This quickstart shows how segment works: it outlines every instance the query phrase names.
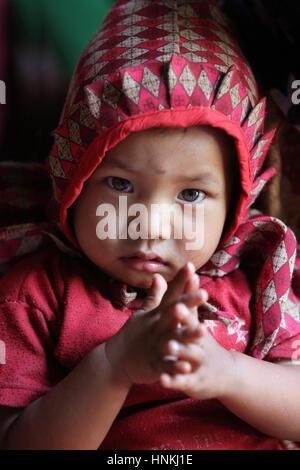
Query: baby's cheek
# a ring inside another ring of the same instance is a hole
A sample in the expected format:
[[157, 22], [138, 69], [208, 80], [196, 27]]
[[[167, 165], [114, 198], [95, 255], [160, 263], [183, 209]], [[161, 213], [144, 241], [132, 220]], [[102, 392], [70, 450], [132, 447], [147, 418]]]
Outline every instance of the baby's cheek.
[[211, 256], [210, 251], [209, 252], [204, 248], [202, 248], [202, 249], [196, 252], [190, 252], [190, 256], [187, 257], [187, 262], [189, 261], [193, 263], [195, 267], [196, 271], [202, 267], [208, 261]]
[[[212, 231], [212, 233], [208, 232], [204, 232], [203, 236], [198, 244], [199, 246], [195, 249], [192, 250], [186, 249], [185, 254], [185, 262], [191, 261], [194, 265], [197, 270], [207, 263], [207, 262], [212, 256], [215, 252], [218, 246], [221, 234], [221, 232], [217, 231]], [[188, 247], [187, 243], [185, 246]]]

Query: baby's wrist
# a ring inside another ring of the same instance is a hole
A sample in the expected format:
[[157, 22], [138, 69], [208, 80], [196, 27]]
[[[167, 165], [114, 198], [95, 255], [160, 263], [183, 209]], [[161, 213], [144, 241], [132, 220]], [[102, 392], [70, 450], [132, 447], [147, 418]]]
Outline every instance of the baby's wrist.
[[105, 352], [106, 358], [110, 366], [111, 371], [113, 376], [115, 380], [125, 387], [129, 388], [134, 384], [122, 366], [124, 358], [124, 356], [122, 353], [122, 349], [118, 343], [118, 339], [114, 336], [108, 340], [105, 344]]
[[238, 366], [239, 361], [239, 357], [240, 353], [234, 350], [227, 350], [226, 353], [227, 358], [226, 360], [226, 364], [224, 364], [225, 375], [222, 389], [218, 398], [220, 401], [225, 400], [230, 397], [237, 389], [239, 385], [238, 382], [239, 375], [238, 371], [239, 365]]

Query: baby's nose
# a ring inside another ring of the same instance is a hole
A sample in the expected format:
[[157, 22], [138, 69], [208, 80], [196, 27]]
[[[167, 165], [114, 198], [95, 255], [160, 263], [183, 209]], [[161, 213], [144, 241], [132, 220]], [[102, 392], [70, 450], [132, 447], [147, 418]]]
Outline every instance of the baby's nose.
[[145, 205], [139, 213], [138, 217], [130, 222], [129, 230], [136, 231], [138, 224], [141, 238], [146, 239], [167, 239], [171, 238], [173, 232], [174, 216], [174, 209], [171, 204], [161, 203], [152, 203], [154, 204]]
[[164, 239], [169, 239], [172, 234], [172, 206], [168, 204], [152, 204], [151, 207], [150, 220], [148, 233], [150, 238], [159, 239], [159, 238]]

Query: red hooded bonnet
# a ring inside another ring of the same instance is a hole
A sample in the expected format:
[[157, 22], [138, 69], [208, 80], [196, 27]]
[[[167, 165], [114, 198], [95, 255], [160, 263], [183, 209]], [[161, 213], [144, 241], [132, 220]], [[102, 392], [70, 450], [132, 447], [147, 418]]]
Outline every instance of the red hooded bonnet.
[[161, 0], [119, 0], [81, 56], [73, 77], [59, 126], [55, 131], [55, 144], [49, 159], [49, 168], [53, 178], [60, 224], [66, 236], [76, 247], [76, 241], [67, 221], [67, 210], [80, 194], [84, 183], [103, 159], [107, 150], [114, 146], [130, 133], [154, 127], [183, 127], [209, 125], [225, 130], [235, 141], [240, 169], [242, 191], [233, 223], [222, 242], [228, 241], [242, 220], [247, 217], [247, 210], [265, 183], [275, 173], [274, 168], [259, 176], [266, 153], [274, 133], [264, 134], [265, 99], [259, 100], [257, 88], [252, 72], [230, 32], [224, 17], [213, 1]]
[[[253, 316], [255, 325], [252, 352], [257, 357], [264, 358], [274, 345], [295, 335], [299, 330], [299, 306], [291, 286], [295, 279], [296, 240], [292, 232], [280, 220], [258, 214], [249, 209], [267, 181], [274, 175], [276, 169], [270, 168], [262, 172], [262, 166], [275, 131], [264, 133], [265, 99], [259, 99], [257, 86], [249, 66], [232, 36], [224, 16], [213, 0], [119, 0], [84, 51], [75, 70], [59, 125], [55, 132], [55, 144], [47, 162], [54, 184], [57, 217], [64, 233], [76, 248], [77, 244], [67, 220], [68, 209], [80, 194], [84, 184], [104, 157], [106, 152], [131, 133], [154, 127], [183, 127], [208, 125], [222, 129], [234, 139], [239, 164], [241, 192], [233, 220], [220, 245], [206, 265], [199, 270], [202, 276], [222, 277], [238, 268], [245, 258], [254, 265], [253, 290]], [[207, 303], [210, 313], [225, 317], [215, 306]], [[300, 280], [298, 274], [297, 288], [300, 297]]]

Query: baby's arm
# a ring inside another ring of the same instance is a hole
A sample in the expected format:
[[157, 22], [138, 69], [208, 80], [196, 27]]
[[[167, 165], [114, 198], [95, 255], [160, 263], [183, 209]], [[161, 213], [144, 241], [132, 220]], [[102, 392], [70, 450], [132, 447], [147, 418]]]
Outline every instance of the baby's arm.
[[259, 360], [238, 352], [232, 353], [234, 364], [231, 385], [227, 392], [220, 398], [225, 406], [242, 419], [257, 429], [266, 434], [284, 440], [300, 441], [300, 366], [294, 365], [281, 365]]
[[[166, 352], [190, 364], [190, 373], [169, 374], [165, 373], [161, 375], [160, 381], [164, 387], [180, 390], [193, 397], [199, 399], [217, 398], [230, 410], [236, 415], [259, 431], [282, 440], [300, 441], [300, 367], [295, 365], [282, 365], [256, 359], [236, 351], [228, 351], [219, 344], [202, 324], [200, 328], [198, 337], [193, 341], [179, 342], [173, 340], [168, 343]], [[182, 320], [190, 315], [189, 310], [182, 304], [181, 309]]]
[[[173, 312], [176, 298], [185, 292], [186, 284], [192, 282], [193, 270], [184, 267], [170, 284], [172, 288], [167, 290], [167, 284], [161, 275], [154, 276], [154, 282], [142, 310], [133, 314], [118, 333], [105, 344], [100, 345], [94, 349], [58, 384], [50, 392], [33, 402], [24, 409], [0, 408], [0, 447], [7, 449], [97, 449], [105, 437], [123, 404], [133, 383], [140, 382], [151, 382], [159, 380], [161, 369], [172, 373], [185, 371], [186, 361], [164, 361], [160, 349], [165, 341], [159, 342], [169, 330], [176, 327], [176, 319]], [[195, 308], [206, 300], [203, 296], [203, 291], [199, 290], [185, 294], [181, 301], [190, 308]]]
[[97, 449], [105, 436], [122, 405], [127, 395], [130, 386], [123, 376], [115, 374], [106, 358], [105, 345], [97, 347], [83, 359], [79, 365], [71, 371], [69, 375], [65, 378], [49, 392], [23, 409], [15, 410], [11, 408], [0, 408], [0, 449], [6, 449], [84, 449]]

